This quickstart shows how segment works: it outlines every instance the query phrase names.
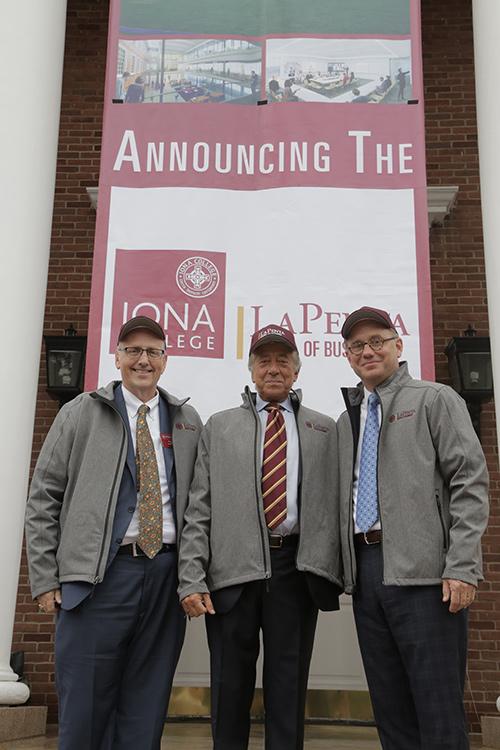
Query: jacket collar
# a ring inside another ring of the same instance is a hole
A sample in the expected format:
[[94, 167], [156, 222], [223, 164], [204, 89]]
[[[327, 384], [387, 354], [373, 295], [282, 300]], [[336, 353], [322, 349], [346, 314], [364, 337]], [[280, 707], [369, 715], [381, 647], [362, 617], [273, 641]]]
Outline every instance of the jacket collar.
[[[112, 381], [105, 386], [98, 389], [90, 393], [90, 397], [104, 400], [112, 404], [115, 398], [115, 388], [122, 383], [118, 380], [116, 381]], [[189, 400], [189, 396], [183, 399], [179, 399], [172, 395], [164, 389], [158, 386], [157, 387], [161, 397], [165, 399], [169, 405], [176, 407], [182, 406]]]
[[[255, 403], [257, 394], [251, 390], [247, 385], [241, 395], [243, 403], [241, 405], [242, 408], [249, 409], [256, 413]], [[292, 389], [289, 394], [292, 406], [295, 412], [297, 410], [302, 400], [302, 390], [298, 389], [294, 390]]]
[[[399, 368], [388, 378], [376, 387], [375, 391], [381, 395], [396, 389], [412, 378], [409, 374], [407, 362], [404, 361], [399, 363]], [[364, 387], [362, 382], [359, 382], [356, 387], [341, 389], [347, 409], [360, 405], [364, 396]]]

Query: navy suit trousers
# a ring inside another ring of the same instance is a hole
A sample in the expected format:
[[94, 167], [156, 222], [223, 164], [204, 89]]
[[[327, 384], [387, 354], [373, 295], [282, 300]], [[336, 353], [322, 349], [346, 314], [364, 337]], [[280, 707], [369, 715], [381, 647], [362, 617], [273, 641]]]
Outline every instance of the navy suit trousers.
[[386, 586], [382, 584], [383, 571], [382, 544], [357, 546], [358, 581], [353, 603], [358, 637], [380, 739], [384, 750], [465, 750], [469, 748], [463, 702], [467, 644], [467, 611], [463, 610], [455, 614], [449, 612], [449, 604], [442, 602], [441, 586]]
[[159, 750], [172, 682], [184, 637], [185, 620], [177, 598], [177, 553], [173, 549], [157, 555], [154, 559], [117, 555], [107, 571], [103, 581], [80, 605], [69, 611], [59, 610], [56, 631], [56, 680], [59, 703], [59, 750]]

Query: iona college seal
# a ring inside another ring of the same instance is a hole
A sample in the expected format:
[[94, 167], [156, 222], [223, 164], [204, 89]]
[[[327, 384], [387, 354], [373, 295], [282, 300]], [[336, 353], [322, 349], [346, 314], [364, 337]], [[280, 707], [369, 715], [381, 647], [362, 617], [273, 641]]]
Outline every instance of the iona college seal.
[[214, 264], [209, 260], [200, 256], [194, 256], [183, 261], [178, 268], [176, 274], [176, 282], [180, 290], [190, 297], [197, 298], [210, 296], [218, 287], [220, 278], [218, 270]]

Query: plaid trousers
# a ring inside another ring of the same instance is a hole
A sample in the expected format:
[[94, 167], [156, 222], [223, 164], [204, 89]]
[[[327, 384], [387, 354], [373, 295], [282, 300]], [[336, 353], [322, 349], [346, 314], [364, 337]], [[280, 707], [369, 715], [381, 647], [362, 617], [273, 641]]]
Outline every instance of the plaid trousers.
[[384, 750], [469, 750], [463, 699], [467, 645], [467, 609], [452, 615], [442, 600], [441, 586], [383, 586], [383, 571], [382, 544], [357, 546], [358, 579], [353, 605], [360, 648], [381, 743]]

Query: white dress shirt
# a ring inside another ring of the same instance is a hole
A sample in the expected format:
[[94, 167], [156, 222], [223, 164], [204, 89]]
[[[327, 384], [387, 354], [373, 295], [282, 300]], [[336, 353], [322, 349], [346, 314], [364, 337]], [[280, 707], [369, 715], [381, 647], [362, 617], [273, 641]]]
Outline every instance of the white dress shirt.
[[[298, 434], [295, 416], [289, 396], [287, 399], [279, 404], [282, 408], [284, 417], [287, 441], [286, 470], [286, 486], [287, 516], [285, 520], [273, 529], [272, 533], [280, 534], [284, 536], [294, 533], [298, 533], [299, 529], [298, 500], [299, 450]], [[265, 408], [269, 402], [263, 400], [257, 393], [256, 402], [256, 407], [261, 423], [261, 436], [260, 465], [262, 465], [264, 442], [268, 413]]]
[[[353, 493], [353, 505], [354, 529], [354, 533], [360, 533], [361, 531], [356, 524], [356, 511], [359, 470], [361, 453], [363, 437], [367, 418], [368, 400], [371, 391], [365, 388], [364, 389], [364, 397], [360, 409], [360, 430], [358, 443], [356, 460], [354, 470]], [[379, 425], [381, 425], [381, 417], [382, 415], [380, 401], [377, 407]], [[371, 530], [381, 529], [380, 520], [377, 520], [370, 529]]]
[[[174, 544], [176, 540], [176, 533], [169, 492], [163, 449], [160, 434], [160, 423], [159, 392], [146, 404], [149, 408], [146, 418], [154, 447], [157, 461], [163, 508], [163, 543]], [[124, 398], [135, 452], [136, 448], [136, 428], [138, 409], [144, 403], [122, 385], [122, 390]], [[137, 541], [139, 532], [139, 511], [137, 505], [122, 543], [124, 545]]]

